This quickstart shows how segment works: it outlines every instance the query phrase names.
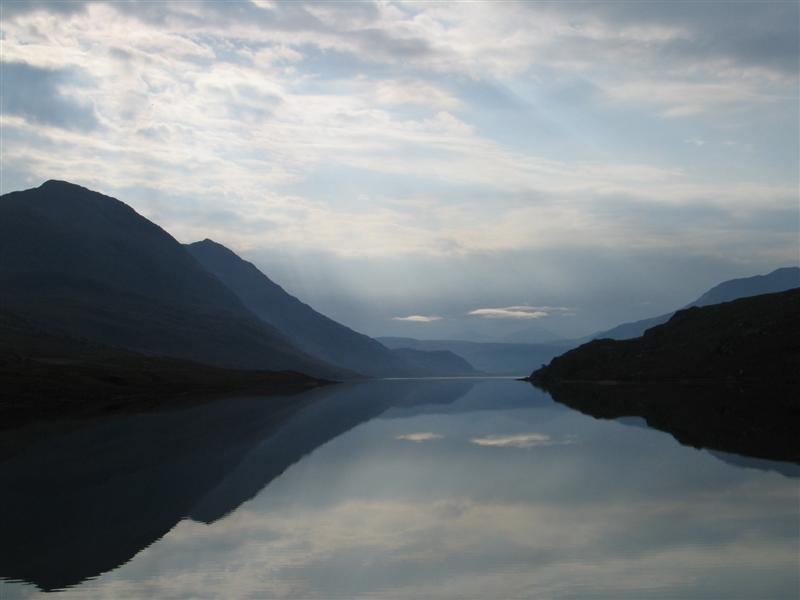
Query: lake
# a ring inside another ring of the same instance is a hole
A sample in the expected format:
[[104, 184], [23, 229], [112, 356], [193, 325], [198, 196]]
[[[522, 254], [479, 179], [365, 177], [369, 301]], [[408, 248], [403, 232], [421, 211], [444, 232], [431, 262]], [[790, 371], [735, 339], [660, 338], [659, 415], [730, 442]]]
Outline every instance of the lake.
[[795, 599], [799, 596], [800, 483], [798, 465], [681, 445], [671, 434], [649, 428], [642, 418], [597, 419], [564, 406], [523, 381], [495, 380], [394, 380], [330, 386], [293, 397], [292, 408], [275, 417], [270, 398], [230, 398], [179, 410], [104, 418], [81, 426], [57, 425], [24, 438], [5, 432], [0, 453], [0, 599], [48, 597], [63, 599], [124, 598], [425, 598], [546, 598]]

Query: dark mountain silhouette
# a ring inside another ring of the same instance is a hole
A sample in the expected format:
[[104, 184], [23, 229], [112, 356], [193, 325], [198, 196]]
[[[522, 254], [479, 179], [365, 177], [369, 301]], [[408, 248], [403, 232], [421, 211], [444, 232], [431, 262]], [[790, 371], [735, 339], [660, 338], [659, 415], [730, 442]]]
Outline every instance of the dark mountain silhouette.
[[532, 364], [544, 364], [570, 347], [560, 344], [526, 344], [464, 341], [460, 340], [423, 340], [401, 337], [381, 337], [377, 339], [388, 347], [395, 349], [407, 349], [430, 351], [449, 351], [465, 359], [478, 370], [485, 373], [499, 375], [520, 375], [529, 372]]
[[174, 406], [185, 400], [196, 401], [198, 396], [243, 391], [276, 394], [307, 389], [325, 382], [291, 371], [265, 371], [224, 369], [180, 359], [148, 356], [79, 339], [39, 331], [25, 320], [0, 310], [0, 428], [17, 427], [24, 423], [42, 419], [70, 418], [124, 411], [138, 411], [166, 405]]
[[530, 375], [533, 381], [547, 386], [564, 381], [664, 382], [677, 381], [753, 381], [794, 384], [800, 381], [800, 288], [783, 292], [755, 296], [718, 304], [681, 310], [674, 314], [667, 323], [648, 329], [642, 337], [628, 340], [595, 340], [565, 353]]
[[[725, 281], [715, 286], [706, 292], [697, 299], [683, 307], [704, 306], [731, 301], [739, 298], [783, 291], [800, 286], [800, 267], [784, 267], [767, 274]], [[676, 313], [671, 312], [659, 316], [628, 323], [621, 324], [611, 329], [599, 332], [578, 341], [580, 343], [594, 339], [628, 339], [642, 336], [647, 329], [666, 322]]]
[[58, 432], [47, 431], [14, 453], [16, 431], [0, 432], [0, 479], [5, 486], [0, 498], [0, 527], [4, 538], [0, 548], [0, 578], [22, 579], [49, 591], [64, 588], [118, 567], [164, 535], [183, 518], [211, 523], [234, 510], [300, 459], [323, 444], [392, 407], [452, 403], [473, 387], [466, 381], [379, 381], [366, 384], [344, 384], [322, 387], [292, 398], [234, 397], [187, 408], [145, 414], [117, 416], [86, 422], [80, 427]]
[[232, 290], [249, 310], [282, 333], [304, 352], [329, 363], [372, 376], [407, 376], [472, 374], [476, 371], [465, 361], [454, 355], [441, 353], [426, 355], [422, 353], [393, 352], [377, 341], [353, 330], [321, 314], [285, 291], [282, 287], [272, 281], [251, 263], [242, 259], [226, 247], [208, 239], [185, 246], [200, 264]]
[[281, 333], [252, 314], [228, 288], [205, 270], [172, 236], [118, 200], [66, 182], [48, 181], [38, 188], [0, 196], [0, 308], [15, 313], [40, 328], [152, 355], [172, 356], [230, 368], [282, 370], [291, 369], [323, 377], [338, 377], [348, 374], [298, 350]]

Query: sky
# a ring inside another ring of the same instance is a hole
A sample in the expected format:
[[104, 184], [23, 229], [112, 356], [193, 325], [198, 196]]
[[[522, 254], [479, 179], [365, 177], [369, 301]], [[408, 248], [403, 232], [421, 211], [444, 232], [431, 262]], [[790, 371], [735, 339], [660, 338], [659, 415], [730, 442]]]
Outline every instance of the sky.
[[5, 192], [38, 186], [47, 179], [64, 179], [119, 198], [185, 243], [211, 237], [252, 261], [278, 283], [325, 314], [369, 335], [404, 335], [423, 338], [525, 339], [547, 334], [571, 337], [678, 308], [724, 279], [762, 273], [800, 261], [798, 2], [268, 2], [54, 2], [1, 0], [0, 189]]

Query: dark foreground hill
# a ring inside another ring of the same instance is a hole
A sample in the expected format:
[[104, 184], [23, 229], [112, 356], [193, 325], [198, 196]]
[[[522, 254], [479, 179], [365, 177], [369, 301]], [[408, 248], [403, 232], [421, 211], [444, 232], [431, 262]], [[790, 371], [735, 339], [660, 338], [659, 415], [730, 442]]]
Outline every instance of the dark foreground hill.
[[322, 377], [337, 378], [347, 373], [296, 349], [281, 333], [251, 313], [232, 292], [202, 267], [172, 236], [118, 200], [66, 182], [49, 181], [37, 188], [0, 196], [0, 308], [23, 317], [36, 327], [150, 355], [171, 356], [228, 368], [282, 370], [295, 370]]
[[74, 417], [134, 411], [171, 406], [219, 394], [247, 391], [262, 394], [290, 394], [323, 385], [324, 381], [290, 371], [281, 372], [236, 370], [213, 367], [179, 359], [148, 356], [66, 336], [42, 332], [24, 320], [0, 310], [0, 429], [43, 418]]
[[[800, 286], [800, 267], [783, 267], [775, 270], [765, 275], [759, 275], [725, 281], [715, 286], [687, 305], [683, 308], [707, 306], [751, 296], [786, 291]], [[665, 314], [633, 322], [623, 323], [611, 329], [596, 333], [582, 340], [587, 342], [591, 339], [628, 339], [642, 336], [647, 329], [667, 322], [675, 312]]]
[[449, 352], [426, 353], [422, 352], [413, 353], [395, 352], [374, 339], [353, 330], [327, 317], [288, 293], [264, 274], [253, 264], [244, 260], [226, 247], [208, 239], [185, 246], [200, 264], [233, 291], [247, 308], [264, 321], [279, 331], [302, 351], [323, 361], [371, 376], [413, 376], [475, 374], [475, 369], [463, 359]]
[[642, 337], [628, 340], [595, 340], [565, 353], [531, 375], [531, 380], [546, 387], [563, 382], [657, 382], [718, 381], [763, 382], [797, 384], [800, 379], [800, 288], [784, 292], [756, 296], [700, 308], [696, 307], [678, 311], [667, 323], [648, 329]]

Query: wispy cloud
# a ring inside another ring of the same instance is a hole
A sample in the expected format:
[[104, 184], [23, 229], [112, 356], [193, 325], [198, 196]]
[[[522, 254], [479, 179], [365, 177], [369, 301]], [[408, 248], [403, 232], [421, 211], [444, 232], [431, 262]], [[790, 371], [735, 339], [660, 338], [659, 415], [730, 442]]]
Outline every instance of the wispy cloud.
[[444, 438], [445, 436], [441, 434], [429, 432], [417, 432], [407, 434], [397, 435], [394, 439], [398, 440], [409, 441], [417, 443], [439, 440]]
[[470, 442], [475, 445], [493, 447], [532, 448], [530, 447], [572, 444], [575, 442], [575, 438], [570, 436], [560, 439], [555, 439], [549, 435], [541, 433], [529, 433], [525, 434], [503, 435], [470, 438]]
[[441, 320], [443, 318], [441, 316], [431, 315], [408, 315], [410, 316], [399, 317], [401, 316], [392, 317], [392, 320], [399, 321], [413, 322], [420, 323], [427, 323]]
[[699, 147], [705, 146], [707, 142], [705, 140], [698, 138], [688, 138], [684, 140], [684, 143], [691, 145], [693, 145]]
[[547, 317], [553, 314], [574, 315], [574, 310], [567, 307], [536, 306], [519, 305], [499, 308], [479, 308], [468, 312], [468, 315], [489, 318], [518, 319], [535, 319]]

